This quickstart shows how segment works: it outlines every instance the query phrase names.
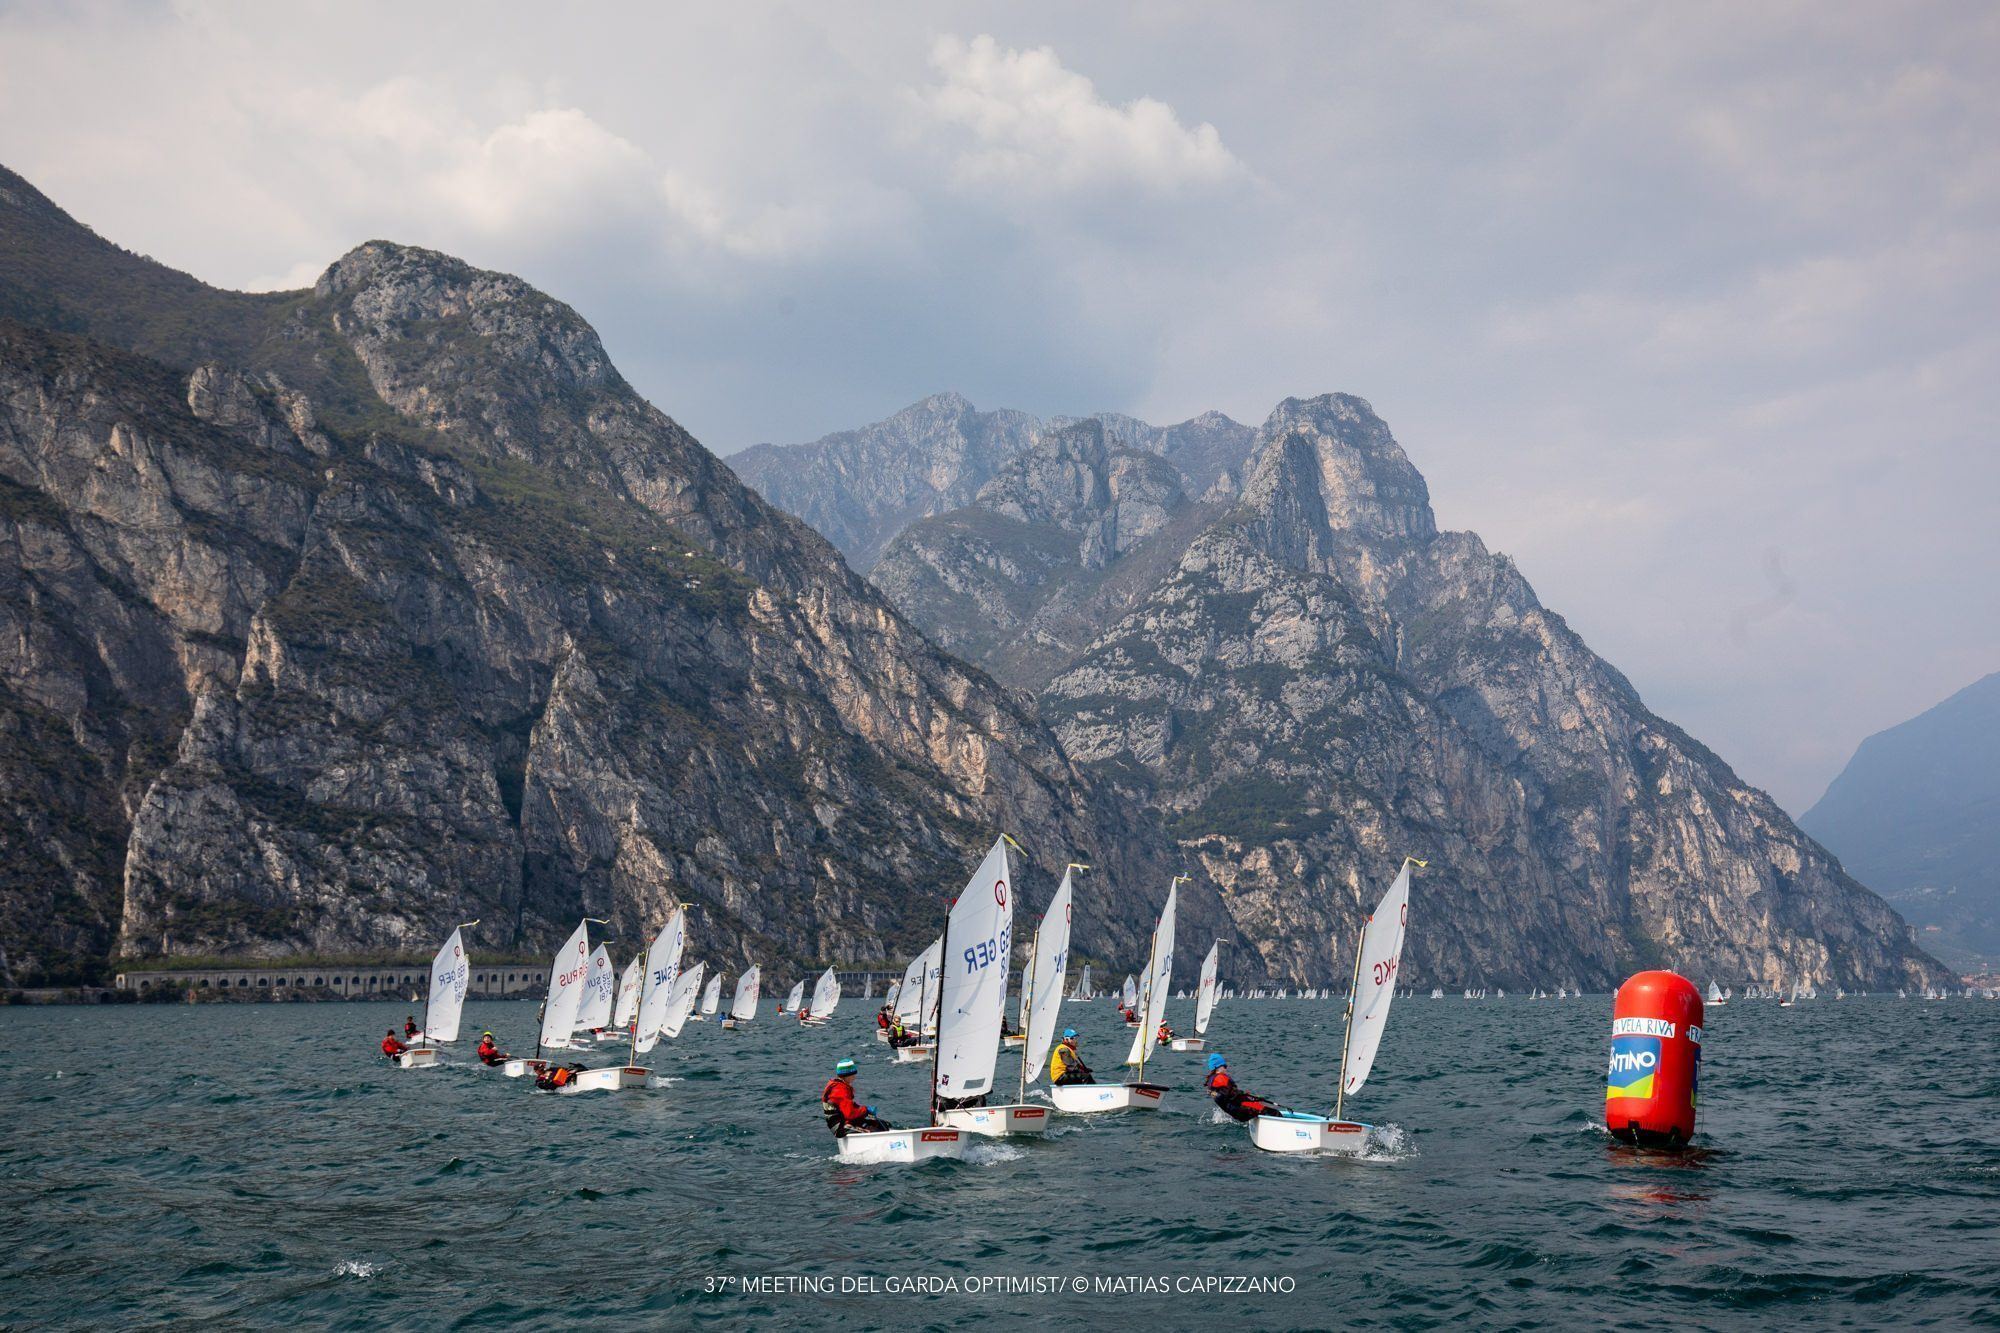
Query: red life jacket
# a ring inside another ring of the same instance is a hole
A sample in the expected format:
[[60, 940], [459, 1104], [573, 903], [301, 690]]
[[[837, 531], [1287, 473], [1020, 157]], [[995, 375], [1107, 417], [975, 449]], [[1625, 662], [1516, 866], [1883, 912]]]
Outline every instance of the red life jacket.
[[400, 1055], [407, 1048], [391, 1034], [384, 1037], [381, 1048], [385, 1055], [392, 1057]]

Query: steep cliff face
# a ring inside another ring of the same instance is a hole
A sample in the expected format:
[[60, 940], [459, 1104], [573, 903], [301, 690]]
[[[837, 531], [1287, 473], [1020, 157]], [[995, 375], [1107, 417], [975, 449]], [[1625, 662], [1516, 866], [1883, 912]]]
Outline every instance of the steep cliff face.
[[1153, 584], [1190, 537], [1227, 499], [1203, 503], [1189, 498], [1187, 480], [1162, 451], [1114, 443], [1144, 423], [1085, 420], [1049, 430], [987, 483], [967, 506], [911, 525], [892, 542], [870, 575], [873, 582], [907, 615], [947, 648], [1018, 688], [1038, 690]]
[[[1628, 683], [1541, 605], [1515, 568], [1469, 534], [1438, 533], [1424, 480], [1364, 401], [1338, 395], [1281, 404], [1262, 429], [1237, 500], [1183, 544], [1150, 587], [1127, 586], [1128, 609], [1061, 668], [1041, 693], [1044, 710], [1071, 753], [1134, 801], [1165, 811], [1174, 840], [1221, 888], [1232, 919], [1276, 974], [1332, 981], [1342, 976], [1356, 921], [1405, 852], [1430, 858], [1409, 964], [1412, 982], [1606, 985], [1637, 964], [1669, 964], [1723, 977], [1877, 985], [1939, 975], [1894, 914], [1706, 749], [1646, 710]], [[944, 606], [959, 624], [965, 608], [914, 596], [922, 550], [899, 542], [883, 569], [900, 575], [891, 591], [921, 622]], [[962, 514], [923, 524], [938, 576], [980, 564], [941, 539]]]
[[1160, 427], [1110, 412], [1087, 418], [1058, 417], [1046, 422], [1016, 410], [980, 412], [955, 392], [930, 397], [879, 423], [796, 446], [759, 445], [730, 457], [730, 465], [768, 500], [803, 519], [834, 542], [856, 569], [871, 570], [897, 535], [925, 518], [973, 504], [984, 486], [1045, 436], [1088, 421], [1096, 422], [1111, 447], [1134, 455], [1149, 454], [1170, 463], [1183, 488], [1198, 496], [1227, 478], [1243, 461], [1255, 432], [1213, 411], [1174, 426]]
[[[542, 948], [587, 911], [636, 940], [673, 896], [696, 903], [703, 946], [731, 962], [890, 958], [919, 946], [941, 919], [945, 896], [998, 828], [1017, 832], [1043, 865], [1028, 872], [1031, 905], [1072, 856], [1101, 865], [1107, 887], [1081, 909], [1091, 951], [1136, 955], [1173, 861], [1075, 769], [1030, 709], [925, 640], [807, 527], [773, 509], [621, 380], [581, 318], [522, 282], [424, 251], [371, 242], [334, 264], [312, 292], [265, 298], [216, 292], [100, 242], [9, 176], [3, 179], [0, 315], [41, 319], [70, 333], [9, 323], [0, 342], [0, 535], [9, 545], [0, 654], [4, 969], [16, 984], [90, 973], [109, 955], [337, 953], [425, 947], [453, 922], [480, 917], [483, 946]], [[1227, 929], [1212, 892], [1193, 909]]]

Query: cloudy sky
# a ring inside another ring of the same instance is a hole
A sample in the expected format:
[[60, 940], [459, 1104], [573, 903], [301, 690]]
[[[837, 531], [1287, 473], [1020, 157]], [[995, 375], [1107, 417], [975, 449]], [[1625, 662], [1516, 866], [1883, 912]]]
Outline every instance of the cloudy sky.
[[1812, 802], [1857, 743], [2000, 665], [2000, 6], [1963, 5], [995, 5], [100, 5], [0, 2], [0, 157], [106, 236], [223, 286], [302, 286], [354, 242], [383, 235], [520, 273], [590, 317], [631, 380], [719, 452], [859, 425], [940, 388], [1043, 413], [1115, 409], [1167, 422], [1213, 407], [1258, 422], [1281, 397], [1344, 389], [1372, 400], [1427, 475], [1443, 523], [1476, 529], [1649, 698], [1796, 811]]

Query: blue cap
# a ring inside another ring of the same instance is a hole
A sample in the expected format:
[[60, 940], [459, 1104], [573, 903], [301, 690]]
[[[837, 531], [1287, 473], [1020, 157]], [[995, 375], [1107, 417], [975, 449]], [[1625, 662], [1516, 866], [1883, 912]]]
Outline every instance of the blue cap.
[[1227, 1062], [1221, 1054], [1218, 1053], [1209, 1055], [1207, 1062], [1207, 1067], [1211, 1072], [1218, 1069], [1225, 1067]]
[[843, 1058], [837, 1062], [834, 1068], [837, 1076], [842, 1076], [855, 1073], [859, 1067], [852, 1058]]
[[1073, 1027], [1065, 1029], [1062, 1035], [1065, 1040], [1074, 1039], [1078, 1036], [1077, 1032]]

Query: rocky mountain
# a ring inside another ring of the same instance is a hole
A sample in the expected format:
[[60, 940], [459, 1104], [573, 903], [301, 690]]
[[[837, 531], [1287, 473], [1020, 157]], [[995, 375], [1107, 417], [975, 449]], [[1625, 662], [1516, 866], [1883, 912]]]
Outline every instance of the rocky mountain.
[[[1096, 863], [1107, 889], [1079, 903], [1084, 952], [1136, 957], [1171, 872], [1174, 851], [1073, 765], [1030, 707], [927, 641], [806, 525], [776, 510], [623, 381], [577, 313], [519, 280], [424, 250], [371, 241], [336, 262], [310, 291], [254, 296], [220, 291], [103, 242], [14, 175], [0, 171], [0, 929], [0, 978], [13, 985], [89, 979], [117, 955], [269, 955], [426, 950], [451, 923], [479, 918], [478, 948], [542, 949], [588, 912], [635, 942], [675, 895], [694, 903], [700, 951], [730, 963], [900, 959], [935, 932], [946, 897], [997, 830], [1015, 831], [1041, 863], [1024, 895], [1031, 909], [1069, 858]], [[1229, 930], [1214, 893], [1197, 883], [1190, 902], [1204, 929]]]
[[889, 544], [870, 577], [907, 616], [926, 628], [940, 644], [1013, 685], [1037, 691], [1152, 585], [1200, 527], [1228, 506], [1228, 487], [1217, 487], [1206, 502], [1189, 496], [1191, 482], [1161, 453], [1127, 445], [1102, 419], [1088, 419], [1049, 430], [980, 489], [970, 505], [911, 524]]
[[[758, 445], [730, 457], [733, 469], [774, 504], [802, 518], [833, 541], [856, 569], [872, 569], [892, 539], [915, 521], [966, 506], [1005, 465], [1031, 447], [1045, 433], [1076, 425], [1080, 418], [1059, 417], [1045, 422], [1019, 410], [980, 412], [956, 392], [926, 398], [881, 422], [798, 446]], [[1200, 495], [1241, 464], [1252, 430], [1212, 411], [1175, 426], [1157, 427], [1120, 414], [1104, 413], [1094, 417], [1113, 444], [1131, 452], [1152, 454], [1173, 464], [1187, 490]]]
[[1411, 978], [1456, 984], [1609, 983], [1637, 964], [1670, 964], [1722, 978], [1878, 985], [1942, 975], [1894, 913], [1706, 748], [1646, 709], [1631, 685], [1540, 603], [1517, 569], [1470, 534], [1438, 532], [1424, 480], [1366, 402], [1338, 395], [1282, 403], [1259, 431], [1239, 489], [1197, 504], [1159, 484], [1116, 483], [1121, 452], [1099, 433], [1078, 429], [1044, 440], [964, 509], [920, 522], [894, 541], [875, 574], [892, 598], [936, 637], [1039, 696], [1068, 752], [1133, 803], [1161, 811], [1176, 845], [1219, 886], [1232, 921], [1275, 975], [1342, 978], [1355, 922], [1405, 852], [1429, 858], [1408, 965]]
[[1846, 869], [1885, 897], [1918, 925], [1927, 949], [1968, 968], [2000, 958], [2000, 758], [2000, 674], [1994, 672], [1918, 716], [1866, 739], [1820, 800], [1800, 818], [1800, 824], [1840, 857]]

